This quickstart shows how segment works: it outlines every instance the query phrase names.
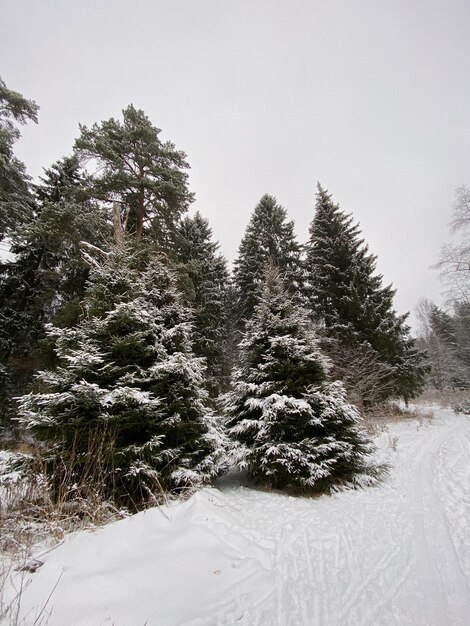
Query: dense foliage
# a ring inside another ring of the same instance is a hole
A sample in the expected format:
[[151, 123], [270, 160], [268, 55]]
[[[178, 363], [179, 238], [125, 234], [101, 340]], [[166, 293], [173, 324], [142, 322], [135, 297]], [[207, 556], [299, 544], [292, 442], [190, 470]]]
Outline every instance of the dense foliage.
[[[342, 212], [325, 190], [319, 184], [318, 189], [315, 215], [310, 227], [310, 237], [307, 247], [307, 276], [310, 308], [315, 319], [324, 324], [325, 334], [330, 340], [331, 355], [345, 378], [350, 358], [362, 365], [369, 363], [371, 368], [380, 374], [380, 381], [375, 380], [373, 389], [362, 389], [362, 400], [366, 405], [369, 401], [401, 396], [407, 400], [413, 397], [421, 390], [425, 375], [425, 368], [422, 362], [422, 356], [416, 348], [406, 323], [406, 315], [400, 316], [395, 313], [393, 306], [394, 292], [390, 286], [382, 286], [382, 275], [376, 273], [376, 257], [369, 252], [352, 217]], [[365, 373], [359, 372], [361, 380]]]
[[327, 363], [321, 353], [312, 324], [305, 312], [293, 303], [284, 286], [278, 270], [270, 267], [263, 293], [247, 328], [241, 345], [240, 364], [234, 375], [234, 386], [227, 399], [228, 432], [239, 444], [236, 454], [237, 462], [259, 483], [296, 492], [320, 490], [341, 481], [362, 483], [371, 481], [378, 471], [368, 465], [367, 458], [372, 448], [360, 426], [361, 420], [356, 410], [347, 402], [344, 387], [338, 382], [327, 382]]
[[14, 261], [0, 263], [0, 358], [3, 366], [0, 378], [0, 403], [6, 416], [15, 413], [9, 398], [24, 393], [31, 381], [34, 371], [43, 365], [48, 356], [46, 346], [40, 343], [45, 336], [45, 325], [52, 321], [62, 326], [74, 324], [80, 312], [80, 305], [89, 268], [82, 261], [79, 242], [83, 240], [95, 245], [103, 245], [111, 232], [96, 204], [84, 199], [82, 178], [75, 157], [67, 157], [46, 170], [40, 184], [35, 187], [35, 216], [11, 233]]
[[277, 201], [273, 196], [265, 194], [258, 203], [253, 212], [239, 247], [238, 255], [234, 265], [234, 281], [237, 302], [236, 306], [238, 318], [243, 321], [249, 320], [264, 286], [264, 277], [267, 266], [272, 262], [278, 266], [284, 275], [288, 287], [298, 300], [301, 300], [303, 284], [303, 272], [300, 246], [296, 240], [294, 232], [294, 223], [287, 220], [287, 212]]
[[180, 281], [185, 299], [193, 313], [193, 349], [196, 355], [204, 358], [206, 362], [206, 383], [211, 396], [215, 398], [226, 388], [230, 372], [227, 345], [228, 305], [227, 299], [228, 295], [229, 275], [225, 258], [218, 251], [218, 244], [212, 240], [212, 232], [207, 220], [197, 212], [193, 217], [185, 217], [178, 227], [175, 250], [175, 259], [180, 277]]
[[[35, 186], [13, 152], [19, 124], [37, 120], [37, 105], [10, 89], [0, 80], [0, 233], [14, 258], [0, 263], [0, 419], [3, 424], [20, 409], [22, 428], [44, 445], [45, 465], [57, 494], [68, 499], [92, 490], [133, 508], [154, 500], [159, 494], [184, 492], [210, 481], [227, 463], [227, 439], [212, 411], [225, 404], [237, 460], [260, 483], [299, 492], [325, 489], [338, 482], [370, 483], [379, 473], [369, 465], [370, 444], [361, 429], [359, 413], [350, 403], [351, 396], [363, 407], [388, 397], [412, 397], [419, 389], [425, 372], [403, 317], [393, 311], [393, 290], [383, 282], [352, 218], [343, 214], [321, 187], [307, 246], [299, 245], [285, 209], [271, 195], [264, 195], [255, 208], [241, 242], [232, 278], [207, 220], [199, 214], [184, 216], [194, 198], [189, 190], [186, 155], [166, 140], [143, 112], [130, 104], [119, 118], [81, 127], [72, 153], [48, 168]], [[462, 305], [452, 323], [451, 342], [464, 346], [466, 308]], [[469, 363], [468, 354], [459, 353], [459, 362]]]
[[453, 310], [449, 312], [444, 311], [432, 302], [424, 300], [420, 304], [420, 314], [422, 325], [419, 341], [427, 355], [430, 367], [429, 380], [432, 386], [439, 390], [452, 389], [467, 389], [470, 385], [470, 306], [465, 303], [456, 303]]
[[[127, 504], [137, 505], [159, 491], [179, 491], [201, 485], [217, 474], [223, 447], [206, 406], [206, 396], [203, 387], [204, 364], [191, 352], [189, 319], [176, 290], [174, 278], [162, 258], [149, 258], [147, 249], [135, 250], [128, 246], [113, 250], [93, 269], [82, 305], [84, 316], [73, 329], [49, 328], [48, 333], [57, 347], [58, 367], [38, 373], [40, 390], [24, 396], [21, 402], [22, 423], [41, 441], [49, 444], [48, 462], [54, 467], [56, 481], [62, 482], [62, 473], [67, 471], [73, 478], [73, 483], [87, 489], [99, 482], [106, 486], [107, 495]], [[96, 456], [96, 466], [90, 471], [90, 455]]]
[[0, 77], [0, 240], [11, 233], [19, 226], [30, 218], [34, 208], [30, 185], [30, 177], [27, 175], [25, 165], [15, 157], [13, 149], [14, 144], [21, 135], [17, 124], [24, 124], [29, 120], [37, 123], [38, 105], [32, 101], [25, 98], [19, 93], [7, 88], [4, 82]]
[[75, 151], [82, 164], [88, 164], [92, 171], [87, 179], [89, 196], [101, 202], [106, 209], [116, 208], [120, 222], [119, 227], [126, 233], [131, 233], [139, 240], [146, 236], [164, 249], [171, 246], [174, 230], [179, 217], [186, 211], [192, 199], [187, 184], [187, 168], [186, 155], [170, 142], [162, 142], [159, 136], [161, 131], [153, 126], [143, 111], [130, 105], [122, 111], [123, 121], [112, 118], [90, 127], [80, 126], [81, 133], [75, 144]]

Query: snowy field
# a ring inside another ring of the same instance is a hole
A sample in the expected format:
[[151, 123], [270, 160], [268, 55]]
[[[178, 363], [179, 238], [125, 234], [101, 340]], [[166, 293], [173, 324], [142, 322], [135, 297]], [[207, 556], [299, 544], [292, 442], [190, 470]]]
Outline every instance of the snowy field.
[[237, 486], [235, 480], [226, 479], [217, 489], [205, 489], [186, 502], [149, 510], [92, 532], [78, 532], [54, 550], [38, 557], [45, 563], [35, 574], [27, 574], [27, 586], [21, 598], [21, 616], [26, 624], [47, 623], [53, 626], [77, 625], [154, 626], [178, 625], [203, 626], [228, 624], [292, 626], [363, 625], [468, 625], [470, 621], [470, 419], [445, 410], [437, 410], [432, 424], [412, 420], [393, 424], [377, 438], [380, 458], [393, 464], [389, 476], [381, 487], [307, 499], [257, 491]]

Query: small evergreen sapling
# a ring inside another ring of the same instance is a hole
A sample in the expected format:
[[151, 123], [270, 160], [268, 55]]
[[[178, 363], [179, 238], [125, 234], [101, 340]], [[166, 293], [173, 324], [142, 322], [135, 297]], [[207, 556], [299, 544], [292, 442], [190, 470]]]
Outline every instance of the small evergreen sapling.
[[361, 419], [355, 408], [347, 402], [343, 386], [338, 382], [327, 382], [328, 364], [320, 352], [312, 325], [303, 309], [295, 305], [287, 293], [278, 270], [271, 267], [267, 272], [265, 288], [241, 343], [240, 366], [235, 372], [233, 390], [227, 395], [228, 433], [236, 442], [234, 453], [239, 467], [248, 470], [248, 474], [258, 483], [294, 492], [322, 491], [336, 483], [371, 484], [377, 479], [381, 471], [369, 463], [369, 456], [373, 449], [361, 426]]
[[[83, 304], [85, 315], [74, 329], [49, 328], [49, 335], [55, 339], [59, 366], [54, 370], [41, 372], [38, 377], [40, 390], [23, 397], [21, 401], [22, 421], [38, 439], [50, 444], [50, 462], [56, 472], [56, 482], [64, 478], [58, 468], [64, 466], [78, 485], [89, 477], [94, 488], [99, 480], [106, 496], [127, 504], [138, 505], [159, 492], [178, 492], [200, 486], [218, 473], [224, 457], [223, 441], [206, 406], [206, 394], [203, 388], [203, 363], [191, 353], [190, 324], [175, 287], [173, 276], [161, 258], [148, 258], [149, 252], [143, 248], [122, 247], [111, 252], [105, 262], [97, 265], [92, 272]], [[96, 438], [107, 440], [100, 450], [99, 468], [90, 467], [90, 452], [96, 448]]]

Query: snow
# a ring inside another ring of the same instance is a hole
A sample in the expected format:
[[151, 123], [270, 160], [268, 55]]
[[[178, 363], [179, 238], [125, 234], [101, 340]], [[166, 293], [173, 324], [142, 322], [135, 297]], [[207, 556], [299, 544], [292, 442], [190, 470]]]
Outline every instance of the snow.
[[7, 488], [16, 484], [22, 479], [22, 473], [17, 469], [13, 469], [14, 463], [18, 458], [19, 456], [4, 450], [0, 450], [0, 510], [1, 512], [2, 498], [2, 491]]
[[317, 498], [298, 498], [240, 487], [236, 476], [229, 476], [215, 488], [206, 488], [189, 499], [146, 511], [91, 532], [83, 531], [68, 537], [62, 545], [47, 554], [34, 556], [45, 563], [33, 574], [27, 574], [30, 583], [23, 593], [20, 616], [31, 625], [56, 585], [46, 608], [50, 626], [76, 625], [157, 626], [213, 626], [236, 623], [247, 626], [355, 625], [467, 625], [470, 614], [470, 422], [467, 417], [440, 409], [430, 424], [411, 420], [394, 423], [377, 438], [379, 460], [391, 463], [391, 472], [380, 487], [339, 492]]

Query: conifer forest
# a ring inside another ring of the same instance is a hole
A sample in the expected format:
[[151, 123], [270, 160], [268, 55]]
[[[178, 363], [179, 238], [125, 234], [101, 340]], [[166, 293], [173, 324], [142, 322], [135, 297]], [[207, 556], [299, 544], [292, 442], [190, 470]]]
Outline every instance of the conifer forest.
[[[459, 415], [470, 414], [470, 321], [469, 286], [470, 190], [464, 186], [457, 189], [449, 244], [436, 251], [436, 268], [447, 289], [447, 306], [423, 298], [418, 305], [420, 329], [414, 334], [407, 322], [408, 313], [396, 311], [394, 287], [385, 282], [356, 217], [337, 204], [334, 190], [312, 179], [309, 230], [300, 238], [282, 200], [267, 192], [255, 201], [233, 264], [228, 263], [205, 215], [192, 209], [188, 155], [170, 141], [161, 139], [161, 131], [144, 111], [130, 104], [118, 116], [81, 126], [69, 153], [54, 163], [45, 163], [42, 176], [34, 181], [15, 151], [23, 127], [40, 122], [38, 104], [0, 79], [0, 235], [5, 253], [0, 262], [0, 440], [0, 503], [13, 475], [25, 485], [16, 503], [0, 504], [1, 550], [10, 555], [15, 531], [50, 542], [50, 521], [55, 514], [61, 537], [85, 524], [106, 524], [160, 507], [182, 523], [191, 502], [203, 518], [216, 500], [230, 509], [230, 485], [236, 480], [246, 516], [265, 513], [272, 540], [286, 551], [279, 562], [284, 585], [289, 579], [288, 561], [302, 536], [307, 554], [314, 536], [301, 507], [322, 505], [326, 493], [339, 505], [357, 491], [365, 504], [390, 478], [399, 437], [409, 445], [403, 472], [413, 464], [411, 419], [418, 419], [418, 432], [429, 417], [416, 417], [415, 399], [445, 397]], [[131, 624], [279, 624], [390, 624], [333, 603], [315, 622], [307, 588], [297, 592], [308, 599], [290, 606], [286, 589], [275, 614], [271, 579], [255, 579], [263, 600], [226, 605], [192, 623], [193, 612], [164, 614], [155, 620], [152, 613], [115, 613]], [[281, 524], [282, 505], [270, 505], [273, 494], [298, 508], [299, 529], [286, 536], [287, 513]], [[13, 623], [34, 623], [12, 618], [13, 602], [0, 596], [0, 617]], [[210, 512], [207, 523], [228, 533], [235, 523]], [[253, 547], [267, 549], [259, 530], [261, 516], [251, 527]], [[390, 499], [388, 510], [406, 525], [405, 509]], [[236, 543], [249, 563], [263, 558]], [[58, 610], [55, 623], [77, 623]], [[334, 528], [345, 515], [338, 511], [329, 518]], [[359, 521], [361, 504], [351, 499], [350, 505]], [[399, 435], [387, 434], [387, 420], [396, 425]], [[404, 612], [393, 623], [425, 623], [406, 619]], [[165, 524], [166, 513], [154, 519], [156, 529]], [[29, 566], [30, 573], [42, 565], [43, 558]], [[446, 623], [460, 624], [460, 612]], [[326, 518], [317, 518], [319, 533]], [[312, 577], [311, 586], [324, 584]]]
[[[379, 475], [367, 462], [371, 445], [361, 425], [361, 413], [391, 398], [409, 401], [422, 391], [429, 368], [424, 352], [417, 347], [404, 317], [394, 311], [393, 290], [375, 270], [376, 257], [370, 253], [353, 216], [344, 213], [319, 182], [307, 241], [300, 243], [294, 235], [294, 224], [276, 198], [266, 193], [254, 208], [231, 273], [207, 221], [200, 213], [187, 216], [193, 198], [187, 182], [188, 157], [173, 144], [159, 140], [160, 131], [142, 111], [129, 104], [120, 117], [81, 127], [71, 154], [46, 168], [40, 182], [34, 185], [13, 152], [20, 124], [37, 122], [38, 105], [2, 84], [2, 164], [1, 233], [10, 244], [15, 259], [1, 264], [1, 393], [3, 429], [27, 433], [43, 446], [44, 461], [54, 484], [72, 480], [88, 489], [96, 480], [107, 498], [140, 508], [157, 492], [179, 493], [207, 483], [224, 471], [232, 458], [259, 484], [303, 493]], [[99, 465], [90, 467], [93, 447], [99, 446]], [[371, 370], [366, 378], [360, 368]]]

